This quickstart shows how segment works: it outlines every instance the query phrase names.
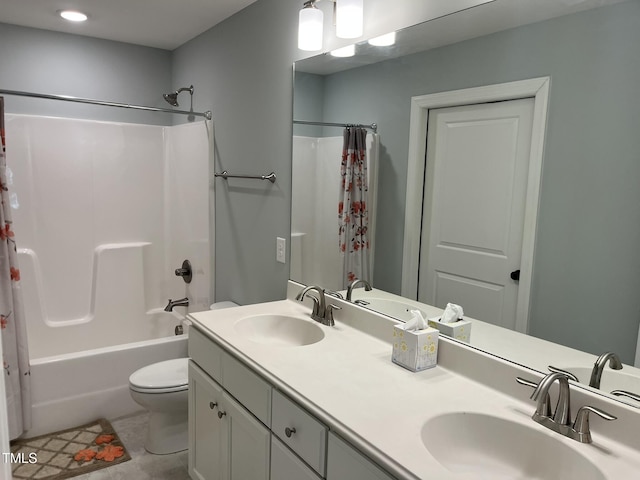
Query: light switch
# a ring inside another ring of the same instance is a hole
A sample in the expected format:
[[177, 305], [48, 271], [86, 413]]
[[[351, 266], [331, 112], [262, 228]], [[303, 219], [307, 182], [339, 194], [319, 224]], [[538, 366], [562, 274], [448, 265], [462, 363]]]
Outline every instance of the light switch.
[[277, 237], [276, 242], [276, 261], [282, 263], [286, 263], [286, 242], [285, 238]]

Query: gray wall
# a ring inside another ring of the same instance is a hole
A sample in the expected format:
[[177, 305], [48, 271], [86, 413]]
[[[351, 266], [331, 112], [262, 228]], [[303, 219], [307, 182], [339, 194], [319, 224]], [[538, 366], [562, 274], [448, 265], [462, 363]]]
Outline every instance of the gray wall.
[[[168, 107], [161, 94], [173, 90], [171, 82], [171, 52], [164, 50], [68, 34], [35, 29], [0, 23], [0, 88], [47, 94], [57, 94], [157, 107]], [[171, 125], [172, 115], [86, 105], [57, 101], [6, 96], [6, 111], [12, 113], [34, 114], [163, 125]]]
[[[408, 147], [410, 96], [551, 75], [549, 116], [543, 172], [533, 285], [530, 325], [531, 334], [596, 354], [615, 349], [628, 363], [633, 363], [640, 313], [640, 138], [637, 125], [640, 118], [640, 57], [636, 54], [640, 40], [640, 2], [634, 1], [539, 23], [379, 64], [331, 75], [324, 79], [324, 121], [351, 119], [379, 124], [381, 145], [378, 222], [385, 227], [376, 236], [377, 256], [375, 286], [398, 293], [400, 289]], [[302, 87], [311, 83], [306, 79]]]
[[[173, 82], [177, 85], [192, 81], [197, 88], [198, 104], [209, 105], [213, 112], [216, 142], [216, 169], [246, 174], [264, 174], [274, 170], [279, 180], [273, 185], [253, 180], [216, 181], [215, 210], [216, 259], [215, 280], [216, 300], [231, 300], [244, 304], [285, 298], [289, 267], [275, 262], [276, 236], [290, 238], [292, 78], [292, 62], [310, 55], [297, 49], [298, 13], [303, 3], [298, 0], [260, 0], [174, 51], [173, 62]], [[365, 12], [365, 37], [370, 37], [413, 24], [428, 17], [434, 8], [411, 0], [395, 0], [391, 10], [387, 0], [367, 0]], [[351, 42], [334, 38], [329, 1], [317, 4], [325, 11], [325, 51]]]

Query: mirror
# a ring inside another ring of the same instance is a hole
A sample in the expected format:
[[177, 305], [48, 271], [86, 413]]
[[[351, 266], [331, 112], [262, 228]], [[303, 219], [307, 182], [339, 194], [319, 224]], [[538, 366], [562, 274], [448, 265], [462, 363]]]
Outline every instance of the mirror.
[[[591, 368], [598, 354], [615, 351], [625, 364], [624, 373], [633, 372], [640, 316], [640, 135], [636, 132], [640, 117], [640, 56], [640, 0], [563, 2], [552, 0], [496, 1], [399, 31], [395, 47], [372, 47], [361, 41], [353, 58], [335, 58], [325, 54], [295, 62], [294, 121], [378, 124], [377, 195], [375, 249], [373, 264], [373, 290], [410, 303], [416, 298], [402, 297], [403, 253], [411, 97], [535, 78], [550, 77], [547, 117], [528, 312], [528, 336], [510, 331], [509, 345], [472, 333], [470, 345], [547, 373], [547, 365], [563, 368]], [[296, 137], [341, 137], [341, 129], [294, 124], [293, 213], [309, 193], [308, 184], [298, 183]], [[548, 347], [544, 358], [519, 357], [518, 345], [535, 340]], [[303, 278], [292, 257], [291, 279], [304, 282]], [[293, 218], [292, 256], [296, 237], [301, 237]], [[319, 209], [335, 212], [334, 198]], [[402, 45], [403, 40], [419, 40], [421, 47]], [[335, 232], [335, 224], [329, 224], [323, 231]], [[305, 252], [299, 255], [305, 261], [314, 254]]]

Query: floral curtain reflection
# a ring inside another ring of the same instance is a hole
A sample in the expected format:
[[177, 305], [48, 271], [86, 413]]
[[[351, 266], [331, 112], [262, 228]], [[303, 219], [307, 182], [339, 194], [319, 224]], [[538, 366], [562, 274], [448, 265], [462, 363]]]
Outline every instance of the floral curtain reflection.
[[369, 214], [367, 202], [368, 188], [367, 160], [366, 151], [366, 139], [367, 131], [362, 128], [349, 127], [344, 130], [344, 139], [341, 166], [341, 184], [338, 208], [339, 230], [339, 246], [344, 258], [343, 265], [343, 288], [347, 287], [350, 282], [356, 279], [362, 279], [370, 281], [369, 262], [369, 251], [370, 247], [367, 233], [369, 218]]
[[9, 195], [8, 170], [6, 159], [4, 111], [4, 99], [0, 96], [0, 189], [1, 197], [0, 220], [0, 336], [2, 341], [3, 367], [10, 435], [12, 439], [17, 437], [30, 427], [31, 407], [30, 377], [26, 330], [20, 285], [20, 272], [17, 260], [17, 249], [12, 224], [11, 208]]

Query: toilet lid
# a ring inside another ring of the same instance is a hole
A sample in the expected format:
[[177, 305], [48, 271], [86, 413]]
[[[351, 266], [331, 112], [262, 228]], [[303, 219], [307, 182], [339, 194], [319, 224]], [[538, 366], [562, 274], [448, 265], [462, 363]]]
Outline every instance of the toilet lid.
[[143, 389], [167, 389], [167, 388], [184, 386], [188, 385], [188, 358], [181, 358], [155, 363], [141, 368], [133, 373], [129, 378], [129, 382], [132, 386]]

